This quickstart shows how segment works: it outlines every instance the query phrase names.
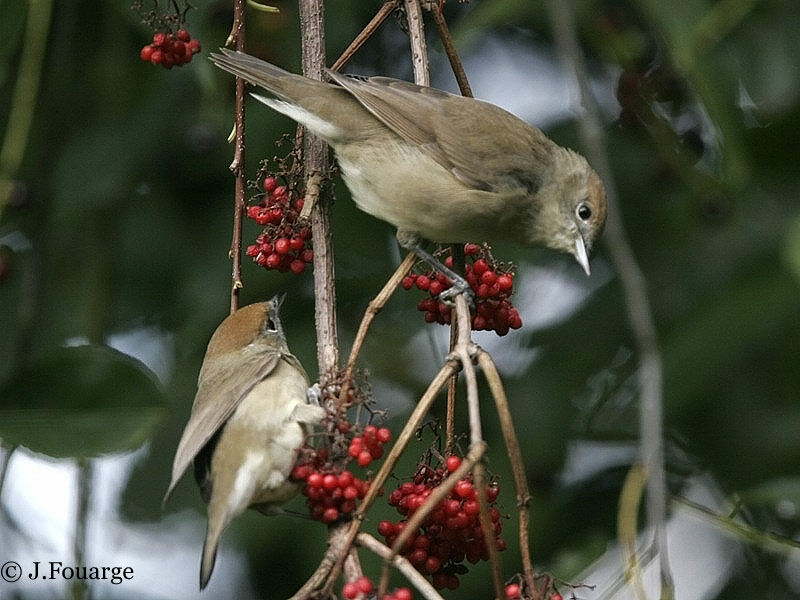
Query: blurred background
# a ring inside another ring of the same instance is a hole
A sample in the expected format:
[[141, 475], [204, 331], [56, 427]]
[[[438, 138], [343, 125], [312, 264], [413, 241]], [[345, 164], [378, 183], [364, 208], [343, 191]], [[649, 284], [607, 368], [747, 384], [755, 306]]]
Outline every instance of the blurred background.
[[[35, 562], [133, 567], [134, 579], [118, 584], [91, 582], [87, 595], [96, 598], [195, 598], [206, 511], [188, 475], [162, 511], [172, 457], [191, 405], [199, 366], [210, 334], [228, 312], [233, 181], [230, 173], [233, 81], [205, 58], [224, 43], [232, 25], [231, 2], [193, 0], [186, 26], [204, 47], [191, 63], [168, 70], [139, 60], [153, 34], [127, 2], [1, 0], [0, 5], [0, 438], [0, 563], [15, 561], [27, 574]], [[647, 282], [663, 360], [668, 484], [674, 496], [667, 532], [679, 599], [800, 598], [800, 171], [798, 161], [800, 130], [800, 5], [794, 0], [627, 0], [575, 0], [572, 4], [594, 94], [599, 104], [623, 221]], [[517, 266], [515, 303], [524, 326], [502, 338], [490, 333], [474, 336], [498, 361], [520, 435], [533, 499], [532, 548], [535, 565], [560, 579], [559, 588], [582, 599], [629, 597], [616, 544], [616, 514], [623, 478], [638, 454], [637, 359], [618, 277], [602, 243], [588, 279], [568, 256], [497, 245], [494, 255]], [[450, 0], [444, 9], [476, 96], [505, 107], [568, 146], [581, 150], [577, 127], [579, 91], [560, 63], [544, 4], [527, 0]], [[286, 598], [313, 570], [325, 549], [325, 529], [319, 522], [245, 514], [225, 534], [213, 579], [202, 598]], [[361, 358], [379, 406], [388, 408], [395, 433], [441, 363], [449, 335], [443, 326], [426, 324], [416, 308], [421, 292], [397, 291], [374, 325]], [[346, 356], [362, 313], [401, 258], [390, 226], [359, 212], [338, 182], [333, 225], [342, 356]], [[283, 321], [292, 348], [314, 378], [316, 357], [311, 276], [267, 272], [245, 258], [243, 304], [288, 291]], [[296, 2], [276, 1], [280, 15], [248, 10], [248, 52], [297, 72], [300, 45]], [[407, 37], [391, 17], [350, 63], [347, 72], [411, 78]], [[500, 505], [507, 514], [504, 576], [519, 570], [514, 489], [496, 418], [487, 401], [483, 414], [492, 471], [501, 481]], [[274, 143], [294, 125], [261, 106], [248, 102], [247, 176], [255, 180], [259, 160], [288, 152]], [[333, 0], [326, 5], [329, 64], [379, 9], [380, 1]], [[23, 578], [14, 584], [0, 580], [0, 599], [88, 597], [77, 582]], [[491, 598], [486, 564], [473, 566], [451, 598]], [[434, 29], [428, 26], [433, 86], [457, 90]], [[396, 475], [410, 475], [431, 437], [413, 443]], [[385, 506], [372, 512], [367, 530], [394, 514]], [[377, 577], [379, 563], [362, 551], [366, 572]], [[246, 222], [245, 245], [260, 229]], [[302, 498], [289, 506], [302, 512]]]

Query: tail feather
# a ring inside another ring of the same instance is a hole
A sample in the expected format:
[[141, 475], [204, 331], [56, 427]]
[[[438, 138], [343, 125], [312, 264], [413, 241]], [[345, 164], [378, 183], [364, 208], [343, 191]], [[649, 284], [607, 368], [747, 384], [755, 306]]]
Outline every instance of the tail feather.
[[213, 532], [211, 529], [211, 523], [209, 526], [203, 548], [202, 553], [199, 584], [201, 590], [205, 589], [213, 572], [221, 531]]
[[293, 79], [299, 77], [265, 61], [244, 53], [224, 49], [220, 50], [221, 54], [211, 53], [210, 58], [216, 65], [232, 74], [243, 78], [249, 82], [260, 86], [280, 97], [286, 99], [285, 92], [280, 80], [288, 78]]

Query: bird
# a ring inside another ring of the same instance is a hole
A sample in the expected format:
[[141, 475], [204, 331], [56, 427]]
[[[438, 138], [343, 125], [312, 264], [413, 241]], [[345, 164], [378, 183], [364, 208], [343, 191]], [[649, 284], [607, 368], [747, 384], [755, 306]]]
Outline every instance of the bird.
[[291, 73], [246, 53], [223, 49], [209, 57], [217, 66], [271, 93], [270, 97], [252, 93], [255, 99], [302, 124], [333, 148], [345, 182], [358, 208], [396, 227], [399, 244], [430, 261], [431, 255], [423, 250], [425, 240], [443, 243], [463, 243], [469, 241], [510, 242], [523, 246], [541, 246], [572, 255], [589, 276], [589, 256], [603, 230], [607, 212], [606, 194], [602, 181], [583, 156], [550, 140], [543, 132], [501, 108], [487, 102], [387, 77], [352, 77], [327, 69], [328, 83]]
[[198, 387], [188, 422], [183, 432], [175, 454], [170, 483], [164, 498], [165, 503], [190, 463], [194, 462], [194, 473], [203, 498], [208, 504], [208, 525], [201, 558], [200, 589], [206, 588], [212, 573], [221, 536], [233, 519], [250, 507], [268, 515], [279, 513], [281, 505], [293, 498], [300, 490], [301, 485], [288, 478], [311, 427], [325, 419], [326, 410], [309, 397], [309, 379], [301, 363], [289, 350], [278, 312], [286, 294], [278, 294], [269, 301], [250, 304], [235, 311], [220, 324], [211, 337], [198, 377]]

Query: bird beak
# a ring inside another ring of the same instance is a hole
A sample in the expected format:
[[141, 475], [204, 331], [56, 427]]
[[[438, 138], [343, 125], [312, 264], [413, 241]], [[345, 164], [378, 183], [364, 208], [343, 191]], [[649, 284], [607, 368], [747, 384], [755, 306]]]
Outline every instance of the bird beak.
[[284, 291], [280, 291], [273, 296], [269, 301], [274, 304], [277, 310], [279, 309], [283, 302], [286, 297], [287, 293]]
[[587, 276], [591, 274], [590, 270], [589, 259], [585, 244], [582, 235], [579, 234], [576, 238], [575, 243], [575, 250], [574, 254], [577, 261], [583, 268]]

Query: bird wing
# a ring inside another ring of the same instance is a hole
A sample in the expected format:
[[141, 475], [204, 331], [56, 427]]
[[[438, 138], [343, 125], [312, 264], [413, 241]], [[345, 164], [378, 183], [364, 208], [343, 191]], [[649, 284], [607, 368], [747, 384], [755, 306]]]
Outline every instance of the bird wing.
[[[197, 394], [195, 398], [190, 418], [184, 430], [174, 458], [171, 481], [164, 497], [165, 502], [184, 472], [202, 449], [221, 428], [254, 386], [272, 373], [282, 356], [278, 351], [267, 355], [263, 353], [254, 354], [242, 362], [240, 355], [234, 369], [227, 360], [217, 358], [212, 368], [203, 367], [200, 374]], [[204, 382], [214, 381], [213, 389]]]
[[510, 186], [526, 188], [534, 192], [540, 185], [541, 174], [555, 145], [539, 130], [493, 104], [386, 77], [356, 78], [328, 71], [330, 77], [349, 92], [372, 114], [403, 139], [419, 147], [464, 184], [477, 190], [494, 191]]

